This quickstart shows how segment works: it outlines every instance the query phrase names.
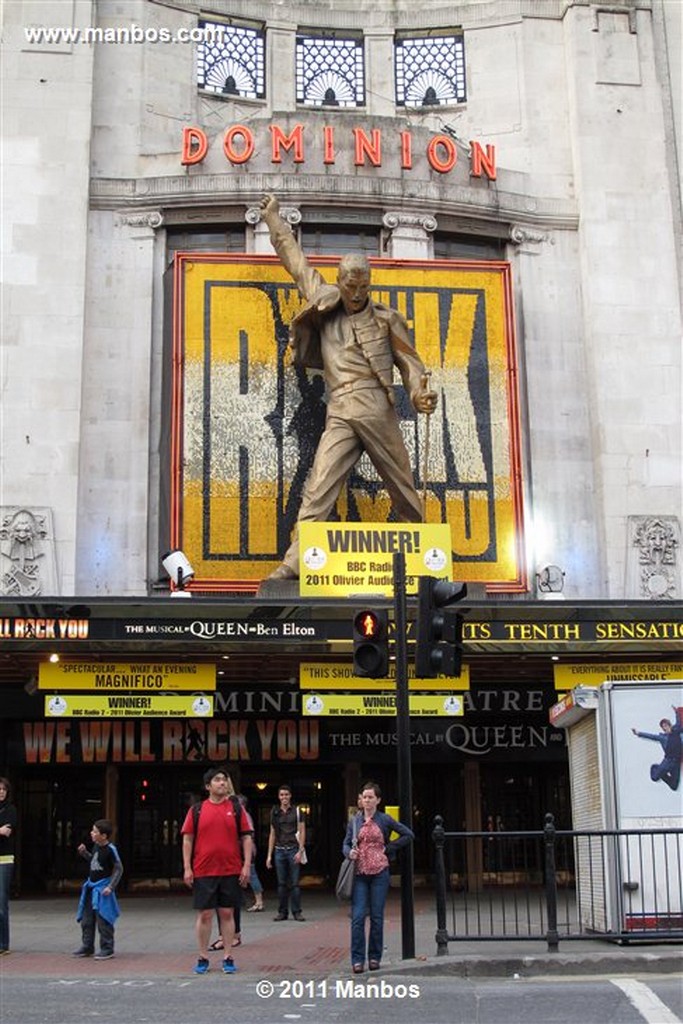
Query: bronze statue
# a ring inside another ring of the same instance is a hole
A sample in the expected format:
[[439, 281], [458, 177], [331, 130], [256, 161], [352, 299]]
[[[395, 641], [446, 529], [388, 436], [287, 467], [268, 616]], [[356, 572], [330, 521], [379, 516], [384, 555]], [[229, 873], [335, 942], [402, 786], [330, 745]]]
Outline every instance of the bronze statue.
[[[290, 342], [296, 364], [323, 371], [328, 394], [326, 422], [304, 490], [297, 521], [326, 521], [333, 509], [345, 480], [365, 450], [385, 485], [400, 521], [422, 522], [423, 511], [394, 406], [393, 368], [396, 364], [415, 410], [430, 415], [436, 407], [437, 394], [428, 388], [428, 375], [412, 344], [406, 321], [398, 312], [369, 298], [370, 268], [365, 256], [348, 255], [340, 261], [336, 285], [327, 284], [320, 273], [309, 265], [290, 228], [280, 216], [278, 199], [268, 193], [261, 201], [262, 217], [269, 229], [272, 245], [307, 303], [290, 325]], [[298, 530], [279, 567], [268, 578], [274, 580], [291, 580], [299, 577]]]

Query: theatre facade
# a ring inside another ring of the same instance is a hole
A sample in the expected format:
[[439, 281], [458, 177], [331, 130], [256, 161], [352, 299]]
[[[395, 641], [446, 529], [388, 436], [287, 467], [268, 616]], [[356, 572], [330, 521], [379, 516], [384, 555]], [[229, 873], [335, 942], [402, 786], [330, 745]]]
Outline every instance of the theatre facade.
[[[287, 606], [266, 601], [195, 599], [186, 601], [152, 599], [140, 603], [92, 599], [77, 606], [0, 604], [3, 641], [1, 763], [9, 765], [21, 816], [17, 884], [20, 892], [68, 890], [79, 876], [76, 846], [86, 837], [93, 818], [107, 815], [116, 821], [129, 892], [181, 887], [179, 829], [185, 809], [201, 792], [201, 776], [207, 763], [228, 763], [254, 814], [261, 860], [266, 847], [269, 813], [281, 782], [289, 782], [310, 820], [308, 884], [326, 885], [335, 875], [344, 820], [363, 780], [378, 780], [390, 805], [397, 803], [397, 717], [387, 706], [395, 697], [394, 679], [354, 679], [350, 662], [351, 613], [347, 602], [300, 602]], [[410, 751], [418, 883], [432, 872], [431, 830], [436, 813], [453, 829], [537, 830], [549, 810], [561, 827], [572, 826], [565, 734], [550, 724], [549, 709], [576, 683], [595, 685], [620, 678], [682, 679], [683, 619], [678, 608], [650, 601], [635, 605], [543, 602], [515, 606], [488, 601], [465, 602], [465, 662], [461, 679], [411, 682]], [[457, 714], [428, 713], [432, 696], [457, 695], [462, 704]], [[412, 663], [415, 624], [413, 602], [409, 598], [408, 651]], [[307, 709], [312, 695], [320, 701], [312, 715]]]
[[[372, 297], [402, 312], [440, 402], [432, 417], [416, 416], [397, 377], [394, 404], [425, 511], [424, 531], [446, 529], [444, 574], [467, 583], [463, 676], [411, 690], [410, 740], [419, 877], [431, 871], [430, 832], [434, 813], [456, 828], [537, 828], [548, 810], [567, 826], [571, 820], [565, 736], [549, 723], [548, 710], [574, 681], [622, 671], [649, 678], [681, 678], [681, 511], [683, 507], [680, 136], [680, 10], [661, 0], [615, 0], [605, 5], [573, 0], [477, 0], [410, 5], [391, 1], [161, 0], [6, 3], [3, 48], [7, 277], [3, 307], [0, 500], [0, 772], [11, 778], [21, 818], [16, 882], [21, 892], [68, 888], [78, 872], [74, 849], [102, 812], [116, 819], [129, 888], [179, 884], [179, 826], [208, 762], [227, 760], [254, 811], [262, 857], [278, 783], [287, 780], [311, 815], [309, 879], [324, 882], [337, 870], [342, 825], [366, 776], [378, 779], [390, 805], [397, 804], [397, 735], [391, 682], [360, 686], [350, 674], [352, 617], [360, 599], [387, 608], [394, 629], [391, 546], [378, 543], [385, 525], [400, 549], [414, 552], [432, 536], [392, 522], [386, 491], [364, 456], [340, 493], [335, 522], [322, 527], [331, 569], [307, 569], [295, 589], [269, 593], [261, 587], [288, 545], [327, 410], [323, 377], [290, 363], [287, 332], [303, 301], [271, 248], [260, 200], [269, 192], [324, 281], [334, 283], [340, 256], [361, 252], [372, 264]], [[195, 571], [182, 600], [161, 565], [170, 549], [183, 551]], [[408, 659], [413, 665], [415, 581], [408, 589]]]

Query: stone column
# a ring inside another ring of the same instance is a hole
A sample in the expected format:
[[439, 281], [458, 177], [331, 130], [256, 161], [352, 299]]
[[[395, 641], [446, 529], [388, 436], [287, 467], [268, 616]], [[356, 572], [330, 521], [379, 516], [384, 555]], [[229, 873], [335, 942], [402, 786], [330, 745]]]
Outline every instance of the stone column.
[[156, 232], [164, 220], [158, 211], [91, 211], [89, 274], [84, 348], [76, 560], [77, 592], [119, 596], [147, 594], [148, 586], [147, 546], [149, 501], [151, 405], [150, 371], [152, 361]]
[[433, 248], [430, 236], [437, 227], [437, 219], [431, 214], [416, 214], [399, 211], [387, 211], [383, 217], [383, 225], [390, 233], [388, 238], [387, 257], [394, 259], [400, 259], [425, 260], [433, 258]]
[[372, 89], [366, 93], [366, 106], [369, 117], [394, 117], [396, 112], [394, 69], [394, 34], [383, 27], [379, 28], [364, 27], [363, 32], [365, 42], [366, 62], [366, 83], [372, 83]]
[[[246, 209], [245, 220], [252, 230], [247, 229], [246, 246], [246, 252], [256, 254], [273, 254], [274, 250], [271, 244], [267, 225], [261, 218], [261, 210], [259, 206], [253, 206]], [[284, 206], [280, 208], [280, 215], [295, 231], [302, 218], [300, 210], [294, 207]]]

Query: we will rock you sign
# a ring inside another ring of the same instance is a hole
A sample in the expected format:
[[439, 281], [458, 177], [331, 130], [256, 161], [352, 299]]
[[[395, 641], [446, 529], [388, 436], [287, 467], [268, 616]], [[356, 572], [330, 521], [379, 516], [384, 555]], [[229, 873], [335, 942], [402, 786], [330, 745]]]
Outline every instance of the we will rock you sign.
[[[262, 580], [280, 560], [295, 524], [301, 492], [324, 427], [326, 408], [324, 382], [319, 375], [291, 365], [288, 356], [288, 325], [303, 305], [297, 289], [276, 258], [179, 253], [174, 267], [174, 336], [171, 468], [172, 543], [182, 548], [196, 569], [195, 587], [228, 591], [232, 583]], [[426, 416], [415, 416], [401, 384], [396, 385], [396, 405], [419, 492], [426, 491], [426, 521], [450, 525], [455, 573], [460, 579], [482, 581], [504, 591], [523, 588], [523, 540], [516, 368], [509, 264], [502, 263], [436, 261], [416, 263], [372, 260], [373, 298], [399, 310], [406, 317], [440, 403], [430, 420], [426, 462]], [[362, 457], [337, 503], [342, 521], [385, 522], [390, 512], [389, 498], [366, 455]], [[320, 258], [313, 261], [328, 281], [336, 280], [337, 259]]]

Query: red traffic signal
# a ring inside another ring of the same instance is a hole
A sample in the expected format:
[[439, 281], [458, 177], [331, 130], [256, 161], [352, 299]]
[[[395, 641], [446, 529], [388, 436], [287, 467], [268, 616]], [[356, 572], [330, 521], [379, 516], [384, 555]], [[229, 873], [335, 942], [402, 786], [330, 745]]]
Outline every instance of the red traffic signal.
[[353, 626], [353, 670], [355, 676], [371, 678], [383, 678], [387, 676], [389, 664], [388, 612], [384, 610], [363, 609], [354, 613]]
[[370, 639], [379, 637], [381, 630], [381, 626], [379, 618], [376, 612], [369, 610], [364, 610], [356, 614], [354, 622], [354, 627], [355, 633], [362, 637]]

